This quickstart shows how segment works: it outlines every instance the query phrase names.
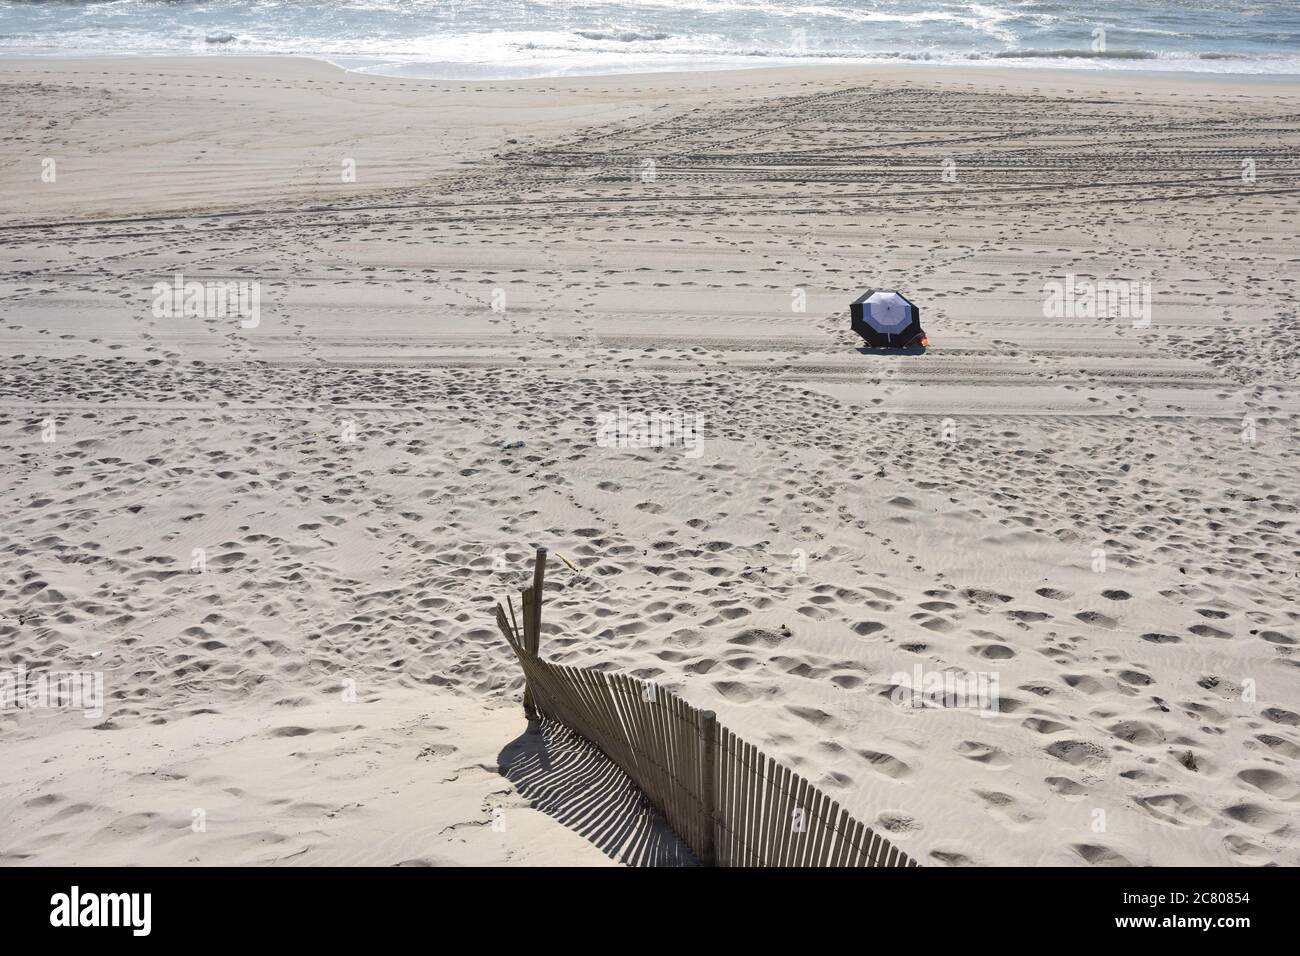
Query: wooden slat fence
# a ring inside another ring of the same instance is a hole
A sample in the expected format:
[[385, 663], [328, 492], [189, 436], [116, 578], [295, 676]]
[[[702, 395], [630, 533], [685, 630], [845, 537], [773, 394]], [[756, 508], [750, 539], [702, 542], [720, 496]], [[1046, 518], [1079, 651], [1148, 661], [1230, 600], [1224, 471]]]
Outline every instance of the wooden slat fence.
[[639, 789], [704, 864], [727, 866], [920, 866], [915, 861], [851, 815], [830, 796], [718, 723], [712, 711], [700, 710], [656, 685], [620, 674], [544, 661], [538, 656], [545, 550], [539, 548], [533, 586], [521, 593], [522, 628], [511, 604], [497, 606], [497, 623], [520, 662], [525, 676], [525, 711], [531, 719], [539, 715], [567, 726], [609, 757]]

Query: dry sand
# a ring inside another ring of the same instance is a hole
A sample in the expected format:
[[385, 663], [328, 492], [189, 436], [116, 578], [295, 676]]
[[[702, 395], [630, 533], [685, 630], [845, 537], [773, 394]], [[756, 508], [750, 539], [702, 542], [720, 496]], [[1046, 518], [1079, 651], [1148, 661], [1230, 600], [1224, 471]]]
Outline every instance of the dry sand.
[[[1300, 864], [1300, 714], [1296, 420], [1300, 85], [1111, 73], [835, 68], [465, 84], [372, 78], [301, 60], [198, 58], [0, 63], [3, 303], [0, 307], [0, 665], [104, 672], [105, 712], [0, 710], [0, 861], [11, 863], [680, 863], [684, 851], [584, 752], [523, 734], [518, 670], [491, 621], [492, 600], [521, 586], [532, 546], [547, 545], [584, 571], [552, 565], [542, 653], [660, 681], [806, 775], [925, 864]], [[920, 304], [933, 347], [924, 357], [862, 354], [845, 304], [870, 285], [900, 288]], [[1043, 283], [1069, 275], [1151, 284], [1151, 328], [1119, 318], [1045, 318]], [[260, 282], [261, 319], [155, 317], [152, 286], [175, 276]], [[704, 415], [702, 451], [600, 447], [596, 419], [620, 407]], [[999, 712], [897, 706], [895, 674], [915, 669], [997, 674]]]

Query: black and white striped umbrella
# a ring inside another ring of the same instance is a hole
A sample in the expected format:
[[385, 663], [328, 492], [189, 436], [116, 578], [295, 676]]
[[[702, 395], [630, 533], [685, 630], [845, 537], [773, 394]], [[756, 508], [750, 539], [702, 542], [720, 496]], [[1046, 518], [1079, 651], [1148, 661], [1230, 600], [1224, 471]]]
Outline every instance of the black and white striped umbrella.
[[919, 321], [920, 309], [900, 293], [890, 290], [870, 289], [850, 304], [852, 330], [861, 336], [867, 345], [875, 347], [905, 347], [915, 343], [924, 344], [924, 334]]

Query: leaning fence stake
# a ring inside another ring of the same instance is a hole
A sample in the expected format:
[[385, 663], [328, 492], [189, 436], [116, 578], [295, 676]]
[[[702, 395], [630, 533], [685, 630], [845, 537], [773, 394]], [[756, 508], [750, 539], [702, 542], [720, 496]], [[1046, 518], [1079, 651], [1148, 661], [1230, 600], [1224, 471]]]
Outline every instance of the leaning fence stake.
[[522, 634], [520, 630], [519, 624], [514, 611], [513, 604], [507, 595], [507, 606], [514, 633], [516, 637], [516, 641], [522, 640]]

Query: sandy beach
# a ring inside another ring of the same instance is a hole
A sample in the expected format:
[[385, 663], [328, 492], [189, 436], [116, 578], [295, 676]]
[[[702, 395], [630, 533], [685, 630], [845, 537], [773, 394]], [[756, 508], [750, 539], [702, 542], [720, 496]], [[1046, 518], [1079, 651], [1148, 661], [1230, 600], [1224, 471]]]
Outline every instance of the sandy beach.
[[[0, 707], [0, 864], [679, 864], [691, 855], [591, 757], [557, 739], [525, 734], [519, 668], [493, 622], [493, 603], [523, 586], [535, 546], [557, 555], [549, 571], [541, 653], [550, 660], [615, 669], [677, 692], [819, 786], [926, 866], [1300, 865], [1300, 542], [1297, 538], [1300, 335], [1300, 85], [1294, 81], [1067, 70], [842, 66], [453, 83], [363, 75], [302, 58], [0, 59], [0, 246], [0, 655], [5, 669], [102, 673], [103, 709]], [[849, 327], [848, 302], [869, 287], [900, 289], [919, 305], [931, 345], [922, 355], [866, 353]], [[899, 705], [900, 674], [991, 675], [1000, 692], [989, 708]], [[601, 421], [664, 411], [698, 425], [695, 441], [652, 448], [599, 440]], [[1139, 314], [1116, 317], [1046, 306], [1054, 282], [1069, 296], [1100, 282], [1138, 289]], [[233, 283], [250, 292], [223, 314], [186, 314], [185, 284]]]

